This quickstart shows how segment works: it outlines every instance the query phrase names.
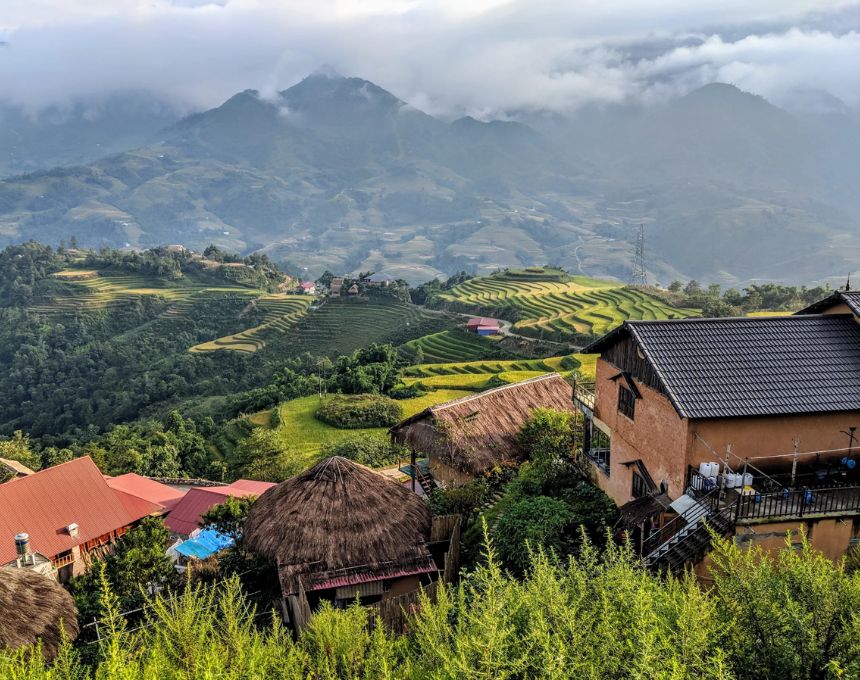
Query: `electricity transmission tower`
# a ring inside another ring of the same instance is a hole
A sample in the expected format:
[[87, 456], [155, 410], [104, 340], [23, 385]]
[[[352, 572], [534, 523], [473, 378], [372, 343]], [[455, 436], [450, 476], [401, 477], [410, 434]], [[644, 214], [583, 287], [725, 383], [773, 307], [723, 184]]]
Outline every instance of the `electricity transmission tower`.
[[647, 285], [647, 273], [645, 253], [645, 231], [644, 224], [640, 224], [635, 249], [634, 259], [631, 278], [631, 283], [635, 285]]

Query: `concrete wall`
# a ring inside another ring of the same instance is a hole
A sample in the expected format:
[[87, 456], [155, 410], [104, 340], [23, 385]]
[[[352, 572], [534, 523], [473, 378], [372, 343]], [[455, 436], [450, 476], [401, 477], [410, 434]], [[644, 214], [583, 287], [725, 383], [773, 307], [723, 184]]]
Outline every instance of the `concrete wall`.
[[609, 475], [596, 468], [594, 481], [620, 505], [632, 499], [631, 493], [633, 468], [623, 465], [641, 458], [656, 485], [665, 479], [669, 485], [669, 496], [675, 498], [683, 493], [686, 476], [686, 453], [689, 444], [688, 421], [680, 418], [667, 397], [642, 383], [634, 382], [643, 397], [636, 400], [633, 421], [617, 411], [619, 385], [624, 383], [623, 378], [611, 380], [620, 370], [608, 361], [598, 358], [596, 372], [596, 389], [595, 416], [611, 429]]
[[[822, 458], [841, 458], [848, 443], [848, 436], [842, 433], [852, 426], [860, 427], [860, 412], [846, 412], [815, 415], [724, 419], [720, 420], [697, 420], [690, 423], [691, 443], [689, 462], [696, 467], [702, 462], [717, 461], [709, 447], [728, 460], [733, 467], [742, 467], [742, 461], [733, 456], [726, 456], [728, 446], [735, 456], [752, 458], [792, 453], [794, 449], [794, 438], [799, 440], [799, 453], [837, 449], [833, 454], [823, 454]], [[793, 456], [787, 455], [780, 459], [749, 461], [769, 472], [775, 468], [790, 469]], [[815, 454], [798, 456], [799, 462], [814, 462]], [[855, 450], [860, 451], [860, 447], [855, 440]]]

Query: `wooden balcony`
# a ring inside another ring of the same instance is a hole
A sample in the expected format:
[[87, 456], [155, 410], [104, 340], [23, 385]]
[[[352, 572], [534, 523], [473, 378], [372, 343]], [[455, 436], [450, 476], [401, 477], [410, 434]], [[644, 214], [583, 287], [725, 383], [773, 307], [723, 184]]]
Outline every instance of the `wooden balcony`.
[[573, 386], [573, 396], [574, 404], [589, 415], [593, 415], [595, 403], [595, 382], [590, 382], [576, 381]]
[[75, 562], [75, 558], [74, 554], [70, 554], [59, 557], [54, 557], [51, 561], [55, 569], [60, 569], [64, 567], [72, 564]]

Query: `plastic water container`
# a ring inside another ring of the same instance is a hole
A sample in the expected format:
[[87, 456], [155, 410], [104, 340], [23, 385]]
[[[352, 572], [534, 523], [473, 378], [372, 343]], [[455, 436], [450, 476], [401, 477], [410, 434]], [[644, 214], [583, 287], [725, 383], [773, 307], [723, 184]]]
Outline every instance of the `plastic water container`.
[[753, 474], [748, 472], [743, 474], [742, 479], [743, 479], [742, 486], [746, 487], [747, 486], [753, 486]]
[[713, 462], [711, 463], [710, 464], [710, 474], [707, 476], [713, 477], [717, 477], [719, 473], [719, 463]]
[[708, 477], [712, 476], [710, 472], [711, 464], [706, 462], [704, 463], [700, 463], [698, 471], [700, 475], [704, 477]]
[[725, 483], [725, 487], [731, 489], [736, 487], [736, 475], [732, 473], [725, 473], [724, 475]]

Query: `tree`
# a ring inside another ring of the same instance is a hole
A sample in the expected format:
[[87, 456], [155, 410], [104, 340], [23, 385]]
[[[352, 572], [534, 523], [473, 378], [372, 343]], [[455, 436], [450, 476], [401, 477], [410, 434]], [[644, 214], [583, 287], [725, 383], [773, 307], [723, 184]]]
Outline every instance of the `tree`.
[[518, 434], [518, 442], [535, 466], [544, 468], [549, 467], [570, 459], [573, 454], [574, 438], [574, 414], [567, 411], [562, 411], [546, 408], [539, 408], [534, 410], [530, 418], [522, 426]]
[[668, 290], [673, 293], [679, 293], [683, 290], [683, 285], [679, 280], [674, 280], [668, 285]]
[[494, 536], [499, 557], [503, 565], [516, 574], [523, 574], [531, 560], [529, 550], [543, 549], [552, 551], [559, 555], [567, 554], [571, 546], [571, 524], [574, 518], [571, 510], [564, 502], [544, 496], [520, 500], [500, 516]]
[[16, 430], [11, 438], [0, 442], [0, 458], [4, 458], [16, 461], [33, 470], [39, 470], [41, 467], [41, 460], [39, 456], [30, 449], [30, 441], [29, 436], [25, 434], [20, 430]]
[[202, 525], [213, 529], [219, 533], [237, 540], [241, 537], [243, 527], [255, 497], [246, 497], [242, 498], [228, 497], [225, 502], [211, 507], [202, 517]]
[[72, 580], [71, 587], [82, 621], [91, 621], [94, 616], [98, 616], [102, 607], [101, 590], [98, 583], [99, 563], [103, 564], [104, 572], [112, 591], [119, 598], [121, 609], [128, 610], [139, 608], [149, 595], [172, 583], [176, 575], [171, 561], [165, 552], [171, 535], [161, 519], [146, 518], [118, 541], [113, 551], [93, 564], [87, 573]]
[[859, 677], [860, 671], [860, 622], [856, 614], [860, 606], [860, 577], [846, 573], [843, 563], [836, 563], [811, 548], [804, 532], [798, 551], [787, 536], [785, 548], [774, 555], [757, 546], [743, 550], [729, 540], [718, 539], [711, 554], [714, 594], [719, 604], [717, 610], [725, 631], [725, 641], [728, 657], [739, 679]]

